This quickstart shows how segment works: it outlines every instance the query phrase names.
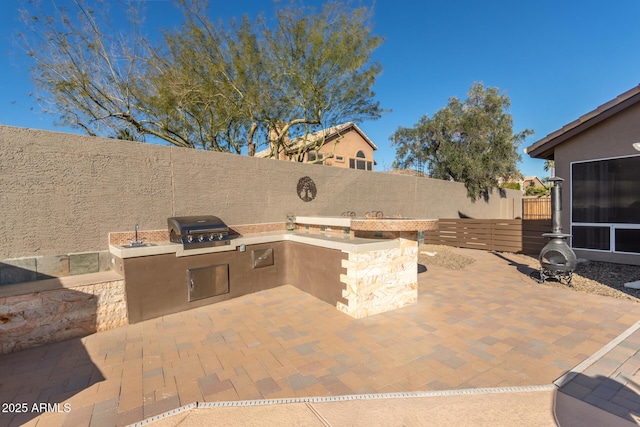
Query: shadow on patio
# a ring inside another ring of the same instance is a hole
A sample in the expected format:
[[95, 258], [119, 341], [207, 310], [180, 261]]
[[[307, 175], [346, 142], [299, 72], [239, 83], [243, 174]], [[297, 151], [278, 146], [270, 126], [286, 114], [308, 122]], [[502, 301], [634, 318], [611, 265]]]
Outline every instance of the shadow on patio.
[[4, 404], [0, 415], [0, 424], [8, 426], [20, 426], [45, 413], [58, 413], [67, 414], [71, 417], [78, 408], [74, 407], [73, 397], [98, 384], [105, 379], [100, 370], [93, 362], [80, 339], [72, 339], [0, 356], [0, 401]]

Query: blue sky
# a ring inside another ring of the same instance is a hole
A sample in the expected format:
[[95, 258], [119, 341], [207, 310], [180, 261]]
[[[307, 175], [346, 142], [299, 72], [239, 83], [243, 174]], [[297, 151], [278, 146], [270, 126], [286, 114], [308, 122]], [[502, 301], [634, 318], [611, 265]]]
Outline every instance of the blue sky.
[[[386, 40], [373, 56], [383, 65], [383, 71], [374, 88], [382, 108], [393, 110], [378, 121], [357, 123], [379, 148], [376, 154], [377, 170], [389, 169], [396, 155], [388, 137], [400, 126], [412, 126], [424, 114], [432, 115], [446, 104], [450, 96], [464, 97], [474, 81], [503, 90], [510, 98], [515, 132], [528, 128], [535, 131], [520, 148], [523, 160], [519, 166], [524, 175], [547, 176], [541, 160], [530, 159], [521, 149], [640, 83], [640, 2], [636, 0], [620, 0], [609, 2], [562, 0], [483, 1], [441, 0], [378, 0], [375, 5], [374, 31]], [[19, 0], [3, 0], [0, 9], [3, 23], [0, 29], [3, 89], [0, 93], [0, 124], [65, 131], [70, 130], [54, 126], [55, 117], [41, 113], [29, 94], [33, 89], [28, 72], [29, 64], [20, 49], [13, 44], [13, 35], [22, 28], [18, 18]], [[253, 16], [260, 11], [273, 12], [275, 2], [264, 0], [210, 0], [212, 17], [226, 19], [246, 13]], [[146, 3], [148, 31], [152, 33], [179, 23], [171, 0], [141, 0]], [[319, 4], [323, 2], [307, 0], [306, 4]], [[61, 5], [71, 0], [55, 0]], [[373, 4], [371, 0], [362, 0], [365, 5]]]

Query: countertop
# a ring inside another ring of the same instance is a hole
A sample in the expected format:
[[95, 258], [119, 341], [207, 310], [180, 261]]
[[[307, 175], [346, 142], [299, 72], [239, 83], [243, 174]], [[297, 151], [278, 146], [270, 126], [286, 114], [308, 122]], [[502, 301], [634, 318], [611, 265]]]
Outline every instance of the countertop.
[[243, 235], [231, 239], [229, 245], [185, 250], [181, 244], [169, 242], [156, 242], [152, 246], [134, 247], [125, 247], [113, 245], [109, 245], [110, 253], [122, 259], [129, 258], [164, 254], [175, 253], [177, 257], [237, 250], [240, 245], [251, 245], [281, 241], [290, 241], [337, 250], [349, 253], [398, 248], [400, 243], [398, 239], [374, 239], [353, 237], [345, 235], [326, 233], [314, 234], [304, 231], [298, 231], [292, 232], [278, 231]]

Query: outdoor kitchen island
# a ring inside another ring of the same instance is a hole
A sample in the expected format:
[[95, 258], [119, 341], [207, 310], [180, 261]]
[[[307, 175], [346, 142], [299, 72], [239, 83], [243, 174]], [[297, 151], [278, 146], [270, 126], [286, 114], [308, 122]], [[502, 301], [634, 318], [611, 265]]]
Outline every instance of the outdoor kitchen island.
[[[181, 244], [169, 242], [167, 231], [141, 231], [141, 236], [146, 237], [146, 246], [127, 248], [125, 233], [110, 233], [111, 268], [124, 277], [127, 301], [129, 324], [217, 302], [282, 285], [292, 285], [334, 306], [339, 310], [355, 318], [361, 318], [407, 306], [417, 301], [417, 268], [418, 240], [409, 238], [369, 238], [355, 237], [349, 227], [331, 217], [306, 217], [298, 219], [295, 229], [287, 231], [282, 224], [259, 224], [247, 226], [230, 226], [231, 230], [240, 232], [232, 236], [227, 244], [221, 246], [186, 249]], [[271, 228], [281, 228], [273, 231], [259, 232]], [[309, 218], [313, 219], [304, 223], [300, 221]]]

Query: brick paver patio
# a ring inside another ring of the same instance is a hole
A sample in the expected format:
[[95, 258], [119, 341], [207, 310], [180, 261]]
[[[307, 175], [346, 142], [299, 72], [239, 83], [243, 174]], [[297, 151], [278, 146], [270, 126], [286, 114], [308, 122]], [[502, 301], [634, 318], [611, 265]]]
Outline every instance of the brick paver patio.
[[[550, 384], [592, 355], [640, 319], [640, 304], [540, 285], [528, 278], [529, 267], [507, 254], [459, 250], [478, 260], [461, 272], [432, 267], [419, 275], [419, 302], [413, 306], [359, 320], [348, 317], [331, 306], [289, 285], [201, 308], [105, 332], [0, 357], [0, 402], [27, 403], [27, 413], [0, 413], [0, 425], [33, 425], [106, 426], [130, 424], [196, 401], [220, 401], [496, 387], [541, 385]], [[48, 413], [35, 412], [32, 404], [49, 403]]]

